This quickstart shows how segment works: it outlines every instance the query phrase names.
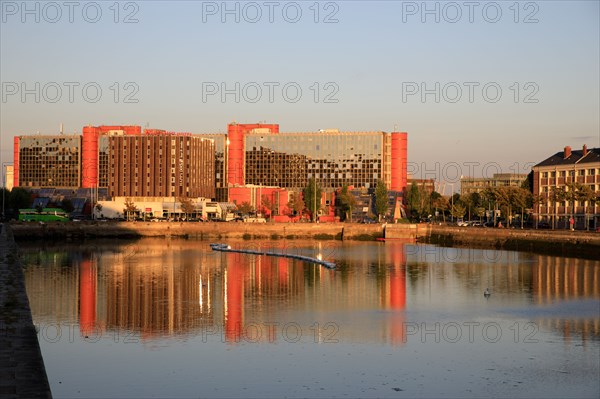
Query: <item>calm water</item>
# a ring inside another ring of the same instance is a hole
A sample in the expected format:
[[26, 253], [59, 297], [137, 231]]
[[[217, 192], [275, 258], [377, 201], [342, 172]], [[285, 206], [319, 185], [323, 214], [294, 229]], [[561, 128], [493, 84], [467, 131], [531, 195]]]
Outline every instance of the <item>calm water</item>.
[[[334, 271], [288, 259], [211, 252], [207, 242], [182, 240], [148, 239], [134, 242], [96, 242], [80, 246], [47, 246], [21, 244], [27, 289], [54, 397], [483, 397], [596, 397], [600, 396], [600, 262], [513, 252], [448, 248], [400, 243], [266, 242], [230, 241], [232, 247], [258, 247], [312, 255], [336, 261], [339, 267]], [[491, 292], [489, 299], [482, 295], [487, 286]]]

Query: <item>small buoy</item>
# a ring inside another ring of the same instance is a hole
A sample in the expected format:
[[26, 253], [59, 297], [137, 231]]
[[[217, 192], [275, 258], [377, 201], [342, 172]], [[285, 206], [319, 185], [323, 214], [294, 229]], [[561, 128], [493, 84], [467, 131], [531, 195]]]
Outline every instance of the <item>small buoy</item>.
[[491, 296], [491, 294], [488, 288], [486, 288], [484, 292], [484, 297], [488, 298], [487, 297]]

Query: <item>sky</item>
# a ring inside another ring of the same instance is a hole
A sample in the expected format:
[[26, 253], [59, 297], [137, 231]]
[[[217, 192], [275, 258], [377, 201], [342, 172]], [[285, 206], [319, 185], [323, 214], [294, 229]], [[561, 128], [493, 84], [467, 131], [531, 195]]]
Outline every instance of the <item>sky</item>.
[[0, 109], [0, 156], [3, 163], [12, 162], [13, 135], [56, 134], [63, 123], [65, 133], [80, 133], [84, 125], [138, 125], [178, 132], [207, 133], [226, 132], [227, 123], [279, 123], [281, 132], [314, 131], [331, 128], [347, 131], [408, 131], [408, 170], [413, 176], [454, 183], [464, 176], [490, 176], [494, 173], [527, 173], [532, 166], [569, 145], [575, 149], [600, 146], [600, 9], [598, 1], [476, 2], [348, 1], [166, 2], [160, 1], [28, 2], [1, 0], [0, 75], [2, 86]]

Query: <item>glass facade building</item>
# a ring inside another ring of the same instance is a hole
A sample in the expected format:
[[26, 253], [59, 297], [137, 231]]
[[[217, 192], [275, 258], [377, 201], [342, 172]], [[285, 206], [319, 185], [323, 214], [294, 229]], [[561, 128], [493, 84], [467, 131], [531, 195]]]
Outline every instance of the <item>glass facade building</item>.
[[245, 136], [245, 184], [276, 186], [297, 190], [304, 188], [310, 178], [316, 178], [321, 187], [328, 191], [347, 185], [358, 187], [373, 188], [381, 178], [389, 187], [391, 180], [390, 133], [380, 132], [317, 132], [315, 133], [292, 133], [272, 134], [250, 133]]
[[23, 136], [15, 137], [14, 164], [15, 168], [14, 181], [15, 186], [35, 188], [45, 188], [49, 187], [60, 188], [76, 188], [80, 186], [81, 160], [81, 135], [55, 135], [39, 136]]
[[228, 139], [226, 134], [222, 133], [218, 134], [201, 134], [200, 137], [211, 139], [214, 141], [214, 169], [215, 191], [215, 199], [219, 202], [228, 202], [227, 183], [227, 174], [228, 168], [227, 164], [228, 156], [227, 152], [228, 146]]
[[109, 196], [200, 196], [228, 202], [230, 188], [248, 185], [279, 187], [300, 192], [313, 177], [327, 193], [346, 185], [362, 189], [373, 189], [379, 180], [383, 180], [389, 190], [402, 191], [406, 188], [406, 168], [407, 134], [402, 132], [342, 132], [332, 129], [309, 132], [279, 133], [279, 124], [232, 124], [227, 126], [227, 133], [201, 134], [179, 133], [156, 129], [143, 129], [139, 126], [84, 126], [82, 135], [30, 136], [15, 137], [14, 159], [15, 167], [14, 180], [15, 186], [36, 187], [79, 187], [92, 190], [107, 189]]

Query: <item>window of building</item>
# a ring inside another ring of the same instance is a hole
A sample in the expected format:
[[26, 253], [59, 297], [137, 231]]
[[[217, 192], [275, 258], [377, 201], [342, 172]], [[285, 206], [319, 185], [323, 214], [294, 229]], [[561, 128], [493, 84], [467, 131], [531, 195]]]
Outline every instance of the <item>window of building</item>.
[[566, 177], [566, 171], [560, 171], [559, 173], [559, 177]]
[[551, 178], [555, 178], [556, 176], [556, 172], [554, 171], [552, 171], [550, 175]]
[[587, 174], [593, 176], [595, 175], [595, 169], [588, 169]]
[[578, 171], [578, 176], [584, 176], [585, 174], [585, 170], [583, 169], [579, 170]]
[[548, 176], [548, 172], [542, 172], [542, 178], [547, 178]]

